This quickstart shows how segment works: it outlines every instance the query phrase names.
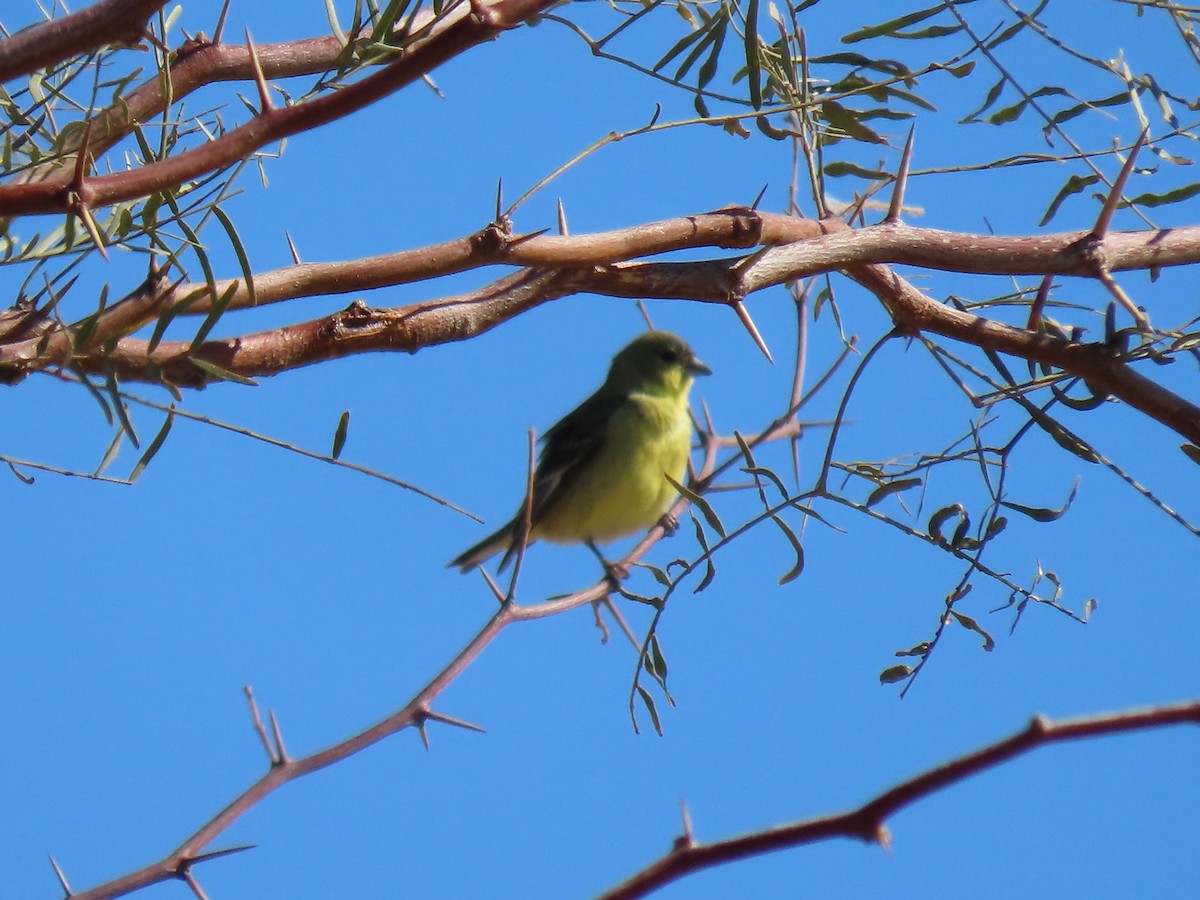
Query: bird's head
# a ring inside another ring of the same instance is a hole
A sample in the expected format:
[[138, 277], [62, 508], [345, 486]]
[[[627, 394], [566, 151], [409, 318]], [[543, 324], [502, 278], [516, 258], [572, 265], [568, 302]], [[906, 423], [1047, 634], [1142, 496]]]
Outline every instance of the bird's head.
[[626, 392], [635, 391], [656, 394], [682, 395], [688, 391], [694, 376], [711, 374], [711, 369], [700, 360], [692, 349], [684, 340], [673, 334], [661, 331], [650, 331], [641, 335], [621, 350], [614, 359], [608, 375], [608, 385]]

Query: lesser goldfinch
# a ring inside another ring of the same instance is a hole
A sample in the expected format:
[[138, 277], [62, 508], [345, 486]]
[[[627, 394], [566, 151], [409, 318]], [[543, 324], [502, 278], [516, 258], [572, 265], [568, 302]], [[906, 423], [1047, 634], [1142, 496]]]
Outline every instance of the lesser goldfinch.
[[[678, 494], [665, 476], [683, 480], [691, 444], [691, 424], [687, 400], [694, 376], [712, 373], [682, 338], [666, 332], [650, 330], [616, 353], [603, 386], [546, 432], [533, 481], [529, 543], [538, 538], [557, 543], [603, 543], [651, 526], [661, 518]], [[514, 553], [522, 515], [520, 510], [515, 518], [449, 563], [466, 572], [498, 552], [506, 551], [499, 568], [503, 570]]]

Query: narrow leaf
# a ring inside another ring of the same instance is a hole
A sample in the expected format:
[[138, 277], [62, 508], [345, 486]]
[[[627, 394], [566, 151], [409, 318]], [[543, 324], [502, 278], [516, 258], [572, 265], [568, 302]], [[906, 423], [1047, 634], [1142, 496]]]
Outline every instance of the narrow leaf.
[[175, 413], [173, 403], [161, 428], [135, 465], [128, 478], [131, 483], [137, 479], [163, 444], [172, 427]]
[[333, 459], [339, 459], [346, 441], [350, 416], [348, 409], [341, 414], [334, 436], [331, 455]]

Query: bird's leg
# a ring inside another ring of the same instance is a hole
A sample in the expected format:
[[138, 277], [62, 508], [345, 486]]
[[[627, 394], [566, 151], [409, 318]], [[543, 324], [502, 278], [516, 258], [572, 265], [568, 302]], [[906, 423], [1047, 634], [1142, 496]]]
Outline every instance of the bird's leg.
[[613, 563], [608, 561], [593, 541], [589, 539], [585, 543], [596, 556], [605, 570], [606, 575], [612, 583], [614, 588], [618, 587], [620, 582], [628, 578], [630, 573], [629, 566], [623, 563]]
[[679, 527], [679, 519], [668, 510], [660, 518], [657, 524], [663, 528], [665, 535], [669, 537], [674, 535]]

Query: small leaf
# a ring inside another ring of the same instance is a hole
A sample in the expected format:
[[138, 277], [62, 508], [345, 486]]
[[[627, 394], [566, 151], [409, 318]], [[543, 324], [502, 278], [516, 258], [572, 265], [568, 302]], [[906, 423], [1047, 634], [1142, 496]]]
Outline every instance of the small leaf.
[[1076, 479], [1068, 498], [1058, 510], [1046, 508], [1027, 506], [1006, 501], [1001, 501], [1001, 505], [1027, 516], [1038, 522], [1046, 523], [1055, 521], [1063, 516], [1067, 512], [1077, 493], [1080, 481]]
[[1200, 464], [1200, 447], [1190, 444], [1185, 443], [1185, 444], [1180, 445], [1180, 449], [1189, 459], [1198, 464]]
[[923, 657], [927, 655], [932, 644], [928, 641], [924, 641], [907, 650], [900, 650], [895, 652], [895, 656], [900, 657], [908, 656]]
[[995, 648], [995, 643], [992, 637], [972, 617], [959, 613], [954, 610], [950, 610], [951, 614], [958, 623], [969, 630], [973, 631], [980, 635], [983, 639], [982, 647], [986, 651], [990, 652]]
[[634, 564], [649, 571], [658, 583], [669, 588], [671, 585], [671, 580], [664, 570], [656, 566], [643, 562], [639, 562]]
[[678, 490], [680, 494], [691, 502], [695, 507], [699, 509], [710, 526], [724, 539], [727, 535], [726, 530], [710, 504], [701, 496], [677, 481], [669, 475], [664, 475], [669, 483]]
[[251, 378], [229, 371], [214, 363], [200, 358], [191, 358], [191, 362], [197, 367], [216, 378], [248, 386], [258, 386], [258, 382]]
[[654, 727], [659, 736], [663, 736], [663, 732], [654, 701], [648, 691], [640, 685], [636, 686], [638, 694], [644, 703], [651, 718]]
[[124, 438], [125, 433], [123, 429], [118, 429], [93, 474], [98, 475], [102, 474], [108, 467], [116, 457]]
[[782, 585], [794, 580], [801, 574], [804, 568], [805, 560], [804, 550], [799, 539], [785, 521], [778, 516], [772, 514], [771, 518], [789, 540], [796, 554], [796, 561], [793, 568], [779, 578], [779, 584]]
[[903, 680], [911, 676], [913, 669], [907, 665], [900, 664], [889, 667], [879, 674], [879, 680], [881, 684], [892, 684]]
[[931, 517], [928, 524], [927, 530], [937, 543], [944, 545], [948, 544], [941, 531], [942, 526], [951, 518], [958, 517], [961, 522], [968, 519], [965, 509], [961, 504], [955, 503], [937, 510]]
[[175, 413], [174, 405], [172, 404], [163, 425], [143, 454], [136, 463], [128, 478], [131, 483], [137, 480], [140, 475], [163, 444], [172, 427]]
[[668, 670], [665, 658], [661, 651], [660, 645], [656, 634], [651, 636], [649, 648], [654, 668], [654, 676], [663, 686], [665, 691], [665, 683]]
[[704, 531], [699, 519], [692, 515], [692, 519], [697, 540], [701, 545], [705, 556], [706, 570], [700, 582], [692, 592], [697, 595], [708, 586], [715, 576], [715, 567]]
[[348, 426], [350, 418], [350, 412], [347, 410], [341, 414], [334, 436], [331, 456], [334, 460], [339, 458], [344, 448], [347, 436]]
[[866, 507], [870, 508], [890, 495], [922, 484], [922, 479], [918, 477], [903, 479], [898, 479], [879, 486], [871, 493], [866, 502]]

